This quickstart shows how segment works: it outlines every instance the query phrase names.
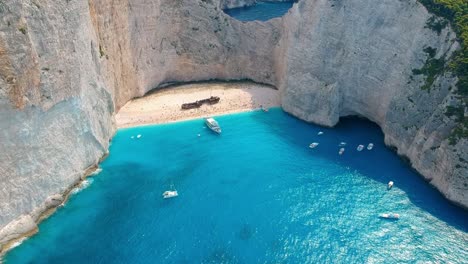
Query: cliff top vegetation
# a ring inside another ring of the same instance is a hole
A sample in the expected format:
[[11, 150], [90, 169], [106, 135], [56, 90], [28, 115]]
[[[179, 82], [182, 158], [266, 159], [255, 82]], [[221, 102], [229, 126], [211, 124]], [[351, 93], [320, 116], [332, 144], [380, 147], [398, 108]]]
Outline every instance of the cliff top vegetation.
[[[446, 115], [451, 117], [455, 117], [457, 125], [452, 132], [449, 138], [450, 144], [454, 145], [460, 138], [468, 138], [468, 113], [466, 113], [468, 106], [468, 0], [419, 0], [428, 10], [430, 12], [449, 21], [456, 33], [461, 44], [461, 49], [455, 53], [448, 65], [447, 69], [454, 73], [458, 77], [457, 90], [457, 96], [461, 103], [457, 106], [451, 106], [447, 108]], [[440, 30], [437, 26], [433, 30]]]

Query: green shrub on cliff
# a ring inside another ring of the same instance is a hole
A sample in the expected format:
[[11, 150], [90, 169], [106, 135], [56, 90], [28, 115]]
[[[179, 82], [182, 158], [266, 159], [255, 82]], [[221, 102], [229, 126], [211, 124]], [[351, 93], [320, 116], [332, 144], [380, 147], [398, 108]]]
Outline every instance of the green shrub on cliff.
[[413, 68], [412, 73], [416, 75], [422, 74], [426, 76], [426, 80], [424, 85], [420, 88], [424, 90], [429, 90], [436, 79], [436, 78], [443, 70], [445, 66], [445, 59], [442, 55], [442, 57], [438, 59], [435, 58], [436, 49], [435, 49], [431, 47], [428, 47], [423, 50], [428, 54], [428, 57], [426, 61], [424, 66], [420, 69], [414, 69]]
[[3, 1], [0, 0], [0, 13], [4, 13], [2, 12], [6, 10], [6, 6], [3, 2]]
[[[461, 103], [457, 106], [450, 106], [447, 110], [445, 115], [456, 118], [457, 125], [452, 132], [449, 138], [449, 142], [453, 145], [461, 138], [468, 138], [468, 113], [465, 112], [468, 107], [468, 0], [418, 0], [432, 13], [448, 20], [455, 31], [461, 44], [461, 49], [455, 53], [447, 67], [458, 77], [457, 88], [457, 94]], [[433, 78], [426, 78], [426, 84], [422, 87], [426, 89], [428, 84], [432, 85], [433, 79], [436, 75], [432, 75]], [[433, 65], [424, 66], [421, 70], [427, 69], [430, 74], [436, 74], [432, 71], [429, 71]], [[442, 73], [446, 67], [440, 67], [439, 71]], [[434, 62], [432, 58], [428, 59], [429, 63]], [[433, 30], [438, 30], [438, 27]]]

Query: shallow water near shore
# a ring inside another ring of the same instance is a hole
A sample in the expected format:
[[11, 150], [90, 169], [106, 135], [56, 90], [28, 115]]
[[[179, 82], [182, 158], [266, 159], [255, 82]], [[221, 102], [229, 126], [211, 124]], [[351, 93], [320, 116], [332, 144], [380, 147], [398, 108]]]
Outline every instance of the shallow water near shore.
[[266, 21], [273, 18], [280, 17], [287, 13], [289, 9], [293, 6], [294, 2], [259, 2], [252, 6], [242, 7], [229, 9], [225, 9], [224, 12], [238, 20], [243, 21], [253, 21], [257, 20], [262, 21]]
[[[422, 262], [461, 263], [466, 262], [468, 238], [468, 213], [448, 202], [393, 152], [384, 146], [382, 133], [376, 125], [360, 119], [344, 119], [336, 128], [328, 129], [305, 123], [276, 108], [266, 112], [259, 111], [216, 117], [223, 130], [222, 136], [216, 135], [206, 128], [201, 119], [170, 124], [120, 129], [113, 139], [109, 156], [101, 165], [102, 171], [91, 179], [87, 188], [72, 196], [67, 204], [39, 226], [40, 232], [8, 253], [5, 263], [383, 263]], [[402, 217], [394, 222], [378, 218], [379, 213], [398, 212]], [[162, 200], [162, 193], [173, 185], [180, 195], [172, 199]], [[356, 145], [374, 143], [373, 151], [356, 152]], [[338, 155], [339, 145], [341, 141], [348, 142], [344, 154]], [[387, 191], [387, 183], [391, 180], [395, 182], [393, 189]], [[313, 142], [320, 143], [315, 149], [307, 147]]]

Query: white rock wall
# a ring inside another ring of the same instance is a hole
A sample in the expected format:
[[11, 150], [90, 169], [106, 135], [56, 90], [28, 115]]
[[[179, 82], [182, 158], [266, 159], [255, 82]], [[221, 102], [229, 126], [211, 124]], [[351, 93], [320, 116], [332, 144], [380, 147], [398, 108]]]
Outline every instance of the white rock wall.
[[437, 48], [436, 57], [448, 56], [459, 47], [454, 33], [447, 27], [439, 34], [426, 27], [426, 22], [431, 16], [422, 5], [415, 1], [399, 1], [391, 0], [373, 1], [359, 0], [343, 1], [313, 0], [300, 2], [285, 19], [285, 57], [284, 78], [279, 86], [283, 88], [282, 105], [285, 110], [302, 119], [328, 126], [335, 126], [341, 116], [356, 115], [365, 117], [379, 124], [385, 135], [386, 143], [397, 148], [399, 154], [409, 157], [413, 167], [417, 170], [449, 199], [468, 208], [468, 173], [466, 161], [468, 157], [467, 139], [460, 140], [454, 147], [449, 145], [447, 139], [454, 125], [453, 121], [444, 115], [447, 106], [453, 98], [454, 84], [456, 80], [448, 75], [439, 77], [429, 91], [420, 88], [424, 82], [424, 76], [412, 74], [412, 69], [421, 69], [428, 55], [422, 50], [427, 47]]
[[265, 22], [240, 22], [224, 14], [220, 8], [225, 1], [215, 0], [76, 0], [70, 1], [0, 0], [0, 150], [0, 246], [28, 228], [33, 229], [40, 213], [61, 201], [60, 194], [79, 179], [87, 167], [94, 165], [107, 150], [109, 140], [114, 133], [113, 116], [115, 111], [133, 97], [138, 97], [165, 83], [219, 79], [247, 79], [274, 85], [281, 90], [283, 109], [302, 119], [329, 126], [336, 124], [341, 116], [358, 115], [366, 117], [380, 125], [385, 133], [387, 144], [397, 147], [399, 154], [408, 156], [413, 166], [452, 201], [467, 207], [467, 169], [461, 160], [467, 160], [467, 140], [462, 140], [455, 146], [450, 146], [446, 139], [454, 123], [443, 114], [453, 95], [453, 80], [448, 76], [439, 79], [430, 92], [420, 90], [423, 76], [412, 76], [412, 69], [421, 68], [428, 56], [422, 50], [428, 46], [437, 48], [437, 58], [458, 48], [454, 34], [446, 28], [440, 35], [424, 26], [430, 16], [417, 1], [381, 0], [302, 0], [295, 4], [286, 16]]
[[[88, 5], [86, 1], [16, 1], [10, 0], [0, 11], [0, 185], [0, 229], [22, 215], [21, 219], [30, 219], [37, 220], [38, 215], [36, 208], [47, 208], [49, 196], [62, 192], [79, 180], [86, 168], [96, 163], [107, 150], [110, 137], [113, 133], [112, 117], [114, 110], [111, 93], [107, 90], [100, 75], [97, 61], [98, 51], [92, 44], [96, 42], [89, 15]], [[1, 233], [0, 245], [10, 237], [6, 231]], [[20, 228], [31, 225], [19, 221]], [[15, 233], [10, 224], [9, 230]]]

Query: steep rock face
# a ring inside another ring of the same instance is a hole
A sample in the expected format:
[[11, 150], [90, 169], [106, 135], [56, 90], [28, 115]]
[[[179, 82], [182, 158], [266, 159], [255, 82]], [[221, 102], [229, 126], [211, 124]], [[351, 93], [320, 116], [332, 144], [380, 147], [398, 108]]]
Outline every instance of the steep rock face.
[[427, 27], [426, 23], [431, 16], [417, 1], [399, 1], [389, 0], [370, 3], [364, 0], [346, 1], [336, 1], [317, 0], [298, 3], [286, 18], [284, 35], [285, 71], [280, 87], [284, 87], [282, 101], [283, 109], [304, 120], [330, 126], [335, 125], [341, 116], [356, 115], [365, 117], [379, 124], [385, 134], [386, 143], [397, 148], [399, 154], [407, 156], [414, 167], [449, 199], [463, 206], [468, 207], [467, 140], [463, 139], [454, 146], [449, 146], [447, 138], [455, 123], [443, 114], [453, 97], [455, 79], [447, 74], [438, 78], [429, 91], [419, 88], [425, 83], [425, 77], [421, 75], [414, 75], [412, 70], [421, 68], [429, 55], [423, 50], [428, 47], [436, 49], [435, 58], [447, 57], [460, 46], [455, 40], [455, 34], [447, 27], [439, 34]]
[[220, 2], [204, 1], [180, 1], [137, 0], [122, 2], [117, 6], [111, 1], [103, 1], [92, 0], [91, 5], [92, 15], [96, 30], [100, 40], [100, 45], [107, 70], [105, 74], [114, 93], [117, 109], [134, 96], [141, 96], [150, 90], [164, 83], [216, 79], [251, 79], [255, 81], [275, 85], [275, 68], [279, 60], [274, 54], [278, 46], [280, 36], [281, 20], [277, 19], [263, 23], [245, 24], [228, 16], [218, 8]]
[[19, 234], [18, 229], [35, 228], [30, 220], [38, 221], [41, 213], [53, 205], [47, 197], [61, 193], [79, 180], [87, 168], [97, 163], [106, 151], [115, 128], [112, 122], [114, 112], [131, 98], [144, 95], [148, 91], [165, 83], [213, 79], [251, 79], [258, 82], [272, 84], [276, 82], [274, 73], [277, 63], [275, 53], [278, 46], [281, 28], [279, 19], [264, 23], [244, 24], [229, 17], [218, 8], [220, 2], [202, 1], [137, 0], [129, 1], [92, 0], [88, 1], [63, 1], [58, 4], [51, 1], [13, 1], [1, 6], [0, 43], [0, 108], [1, 148], [0, 159], [0, 246]]
[[458, 47], [450, 30], [445, 28], [440, 35], [424, 26], [430, 16], [422, 6], [415, 1], [325, 0], [300, 1], [283, 17], [264, 22], [240, 22], [223, 13], [221, 7], [227, 3], [238, 6], [249, 1], [191, 0], [92, 0], [60, 1], [10, 0], [7, 5], [0, 1], [0, 150], [0, 245], [28, 229], [33, 230], [41, 212], [59, 203], [63, 198], [59, 195], [82, 176], [85, 169], [95, 164], [106, 151], [114, 130], [112, 119], [114, 112], [131, 98], [143, 95], [150, 90], [166, 83], [215, 79], [247, 79], [274, 85], [281, 90], [283, 109], [305, 120], [330, 126], [337, 123], [341, 115], [361, 115], [379, 124], [385, 133], [387, 143], [397, 147], [399, 153], [409, 157], [413, 165], [451, 200], [467, 207], [467, 165], [460, 166], [458, 160], [468, 160], [466, 139], [453, 146], [448, 145], [446, 138], [454, 123], [442, 114], [453, 93], [453, 80], [449, 75], [439, 78], [429, 92], [419, 88], [424, 81], [423, 76], [412, 76], [412, 69], [421, 68], [428, 55], [422, 50], [429, 46], [437, 49], [436, 57], [448, 54]]
[[[104, 85], [99, 73], [99, 63], [95, 62], [99, 52], [92, 44], [96, 40], [90, 24], [88, 5], [85, 1], [43, 1], [39, 2], [19, 1], [8, 1], [8, 5], [3, 4], [0, 10], [0, 180], [0, 228], [22, 215], [31, 214], [32, 219], [37, 220], [40, 213], [35, 208], [47, 208], [47, 196], [63, 192], [80, 178], [87, 167], [96, 163], [107, 150], [109, 137], [113, 134], [112, 115], [114, 111], [111, 95]], [[0, 237], [0, 246], [5, 240], [5, 237]]]

